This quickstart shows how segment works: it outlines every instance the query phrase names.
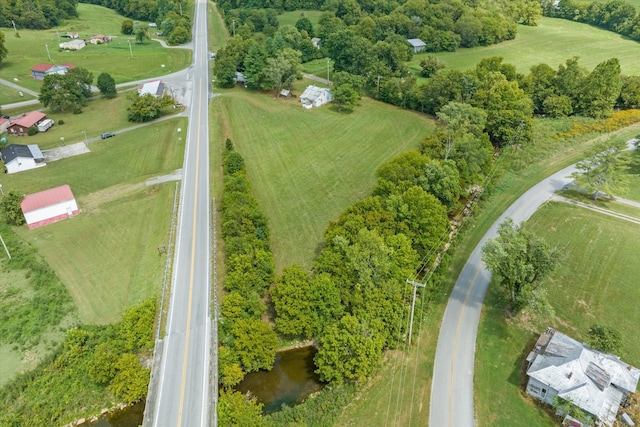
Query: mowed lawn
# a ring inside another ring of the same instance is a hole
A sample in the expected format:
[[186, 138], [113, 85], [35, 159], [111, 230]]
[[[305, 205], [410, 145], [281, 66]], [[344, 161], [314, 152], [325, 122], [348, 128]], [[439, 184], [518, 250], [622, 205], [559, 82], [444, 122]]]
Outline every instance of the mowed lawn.
[[[23, 96], [20, 97], [19, 90], [0, 84], [0, 106], [2, 105], [28, 100], [34, 99], [33, 96], [23, 92]], [[3, 111], [3, 115], [5, 114]]]
[[34, 230], [21, 227], [18, 231], [21, 237], [35, 246], [51, 265], [71, 291], [78, 306], [80, 320], [87, 323], [108, 323], [117, 320], [128, 307], [158, 293], [161, 286], [164, 267], [164, 256], [158, 256], [157, 246], [167, 244], [175, 182], [146, 188], [144, 180], [169, 173], [181, 167], [184, 150], [184, 141], [178, 140], [177, 127], [185, 128], [187, 119], [179, 118], [120, 134], [115, 137], [90, 144], [91, 153], [53, 162], [42, 168], [0, 177], [4, 191], [14, 190], [26, 194], [69, 183], [82, 211], [77, 217]]
[[292, 11], [284, 12], [277, 17], [280, 26], [289, 25], [295, 26], [297, 21], [304, 16], [308, 18], [312, 24], [315, 29], [319, 22], [320, 18], [324, 12], [315, 10], [298, 10]]
[[[31, 67], [40, 62], [60, 64], [68, 62], [93, 72], [95, 80], [101, 72], [108, 72], [119, 83], [158, 76], [181, 70], [191, 63], [191, 51], [184, 49], [165, 49], [157, 41], [147, 40], [142, 44], [136, 44], [132, 36], [126, 36], [120, 33], [121, 23], [125, 18], [110, 9], [94, 5], [79, 3], [77, 7], [79, 18], [67, 21], [61, 26], [46, 30], [19, 30], [20, 38], [15, 37], [12, 31], [5, 29], [5, 44], [9, 53], [0, 66], [0, 77], [10, 81], [17, 77], [18, 84], [38, 92], [42, 82], [32, 80]], [[60, 37], [67, 32], [77, 32], [79, 37], [87, 40], [87, 46], [79, 51], [60, 52], [58, 48], [59, 43], [70, 40]], [[96, 34], [115, 36], [113, 42], [101, 45], [89, 44], [89, 38]], [[50, 61], [45, 46], [48, 46]], [[128, 46], [131, 39], [131, 52]]]
[[636, 366], [640, 366], [640, 350], [634, 338], [640, 316], [637, 306], [640, 301], [640, 289], [637, 285], [637, 279], [640, 275], [640, 264], [636, 262], [640, 249], [640, 226], [564, 203], [552, 202], [542, 207], [527, 224], [527, 228], [557, 247], [563, 255], [561, 264], [546, 284], [556, 314], [553, 319], [530, 316], [506, 321], [503, 310], [496, 307], [495, 288], [497, 284], [493, 282], [486, 303], [478, 335], [475, 378], [477, 418], [480, 426], [512, 426], [515, 419], [521, 425], [551, 426], [556, 424], [523, 395], [519, 386], [524, 381], [522, 362], [541, 331], [550, 326], [581, 341], [587, 341], [587, 331], [592, 324], [599, 323], [615, 327], [623, 336], [622, 348], [619, 354], [624, 361]]
[[[516, 39], [495, 45], [467, 49], [461, 48], [454, 52], [445, 52], [434, 54], [450, 68], [461, 70], [471, 69], [483, 58], [495, 56], [503, 57], [505, 62], [515, 65], [518, 72], [527, 74], [533, 65], [545, 63], [555, 69], [573, 56], [580, 56], [579, 64], [590, 70], [599, 63], [614, 57], [619, 59], [623, 74], [632, 75], [640, 74], [640, 43], [611, 32], [589, 25], [561, 19], [543, 18], [537, 27], [532, 27], [519, 25]], [[419, 62], [429, 54], [416, 54], [407, 66], [418, 75], [420, 71]]]
[[213, 102], [213, 107], [218, 113], [218, 128], [222, 145], [227, 137], [232, 140], [237, 151], [244, 156], [253, 190], [268, 219], [271, 232], [271, 244], [278, 269], [293, 263], [309, 267], [323, 240], [323, 234], [330, 221], [334, 221], [347, 206], [369, 195], [375, 182], [375, 170], [383, 163], [400, 153], [416, 147], [433, 127], [433, 120], [423, 115], [401, 109], [365, 98], [352, 114], [339, 113], [330, 106], [309, 110], [302, 109], [297, 99], [277, 100], [271, 95], [238, 89], [225, 92]]
[[[8, 143], [27, 144], [38, 144], [42, 150], [58, 147], [63, 144], [67, 145], [80, 142], [85, 140], [85, 134], [88, 139], [99, 137], [101, 133], [108, 131], [116, 131], [136, 125], [127, 120], [127, 108], [130, 103], [127, 99], [126, 94], [123, 93], [112, 99], [99, 98], [89, 101], [81, 114], [74, 114], [69, 111], [65, 112], [44, 110], [48, 118], [53, 119], [56, 124], [48, 130], [26, 138], [8, 136]], [[15, 116], [26, 110], [30, 111], [43, 106], [39, 105], [19, 109], [2, 111], [6, 115]], [[58, 124], [61, 119], [64, 124]]]

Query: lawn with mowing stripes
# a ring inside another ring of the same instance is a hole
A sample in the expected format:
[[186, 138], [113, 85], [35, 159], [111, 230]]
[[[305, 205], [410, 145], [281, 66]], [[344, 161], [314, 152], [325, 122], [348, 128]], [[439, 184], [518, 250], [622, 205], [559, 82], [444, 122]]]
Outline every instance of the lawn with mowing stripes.
[[531, 315], [508, 321], [504, 320], [504, 311], [496, 307], [495, 280], [491, 285], [493, 290], [487, 301], [479, 331], [476, 367], [476, 409], [481, 425], [512, 426], [514, 419], [524, 420], [520, 425], [552, 426], [551, 420], [544, 422], [542, 412], [534, 409], [531, 402], [522, 398], [518, 386], [524, 380], [520, 373], [521, 363], [540, 332], [550, 326], [580, 341], [586, 341], [588, 328], [595, 322], [615, 327], [623, 336], [622, 348], [618, 354], [624, 361], [636, 366], [640, 366], [640, 349], [633, 338], [640, 320], [640, 312], [636, 309], [640, 298], [640, 289], [637, 285], [640, 269], [637, 256], [640, 251], [640, 226], [565, 203], [553, 202], [545, 205], [527, 222], [527, 228], [559, 249], [562, 256], [561, 264], [548, 280], [546, 285], [556, 316], [552, 319]]
[[1, 174], [0, 179], [5, 191], [15, 190], [26, 194], [69, 183], [76, 197], [81, 197], [116, 186], [138, 184], [149, 178], [168, 173], [181, 167], [183, 158], [184, 141], [178, 141], [177, 127], [186, 128], [186, 118], [176, 118], [127, 132], [118, 133], [115, 137], [90, 143], [89, 147], [92, 152], [49, 163], [44, 167], [9, 175]]
[[215, 52], [225, 46], [229, 37], [229, 34], [224, 24], [224, 22], [215, 3], [210, 1], [209, 4], [209, 19], [208, 23], [209, 29], [209, 47], [210, 51]]
[[92, 195], [77, 198], [82, 212], [76, 217], [34, 230], [20, 228], [19, 233], [22, 238], [31, 242], [44, 256], [70, 290], [78, 307], [81, 322], [102, 324], [116, 322], [126, 309], [151, 297], [159, 295], [164, 271], [165, 255], [158, 255], [157, 245], [167, 245], [175, 183], [167, 183], [150, 187], [141, 186], [119, 187], [113, 191], [103, 192], [97, 200]]
[[[46, 30], [19, 30], [20, 38], [15, 37], [11, 31], [5, 31], [5, 44], [9, 53], [0, 66], [0, 77], [10, 81], [17, 77], [20, 85], [39, 92], [41, 82], [32, 79], [30, 68], [40, 62], [60, 64], [69, 63], [88, 69], [96, 79], [101, 72], [108, 72], [119, 83], [158, 76], [178, 71], [188, 66], [191, 61], [191, 51], [184, 49], [165, 49], [156, 41], [147, 40], [142, 44], [136, 44], [132, 37], [120, 34], [121, 25], [124, 18], [111, 9], [89, 4], [79, 3], [77, 7], [79, 18], [67, 21], [61, 26]], [[79, 51], [59, 52], [58, 44], [69, 39], [58, 37], [68, 32], [77, 32], [80, 38], [88, 39], [86, 47]], [[97, 33], [116, 37], [110, 44], [94, 45], [89, 43], [89, 38]], [[44, 45], [48, 46], [50, 58]], [[131, 52], [128, 46], [131, 39]]]
[[[561, 19], [543, 18], [537, 27], [532, 27], [519, 25], [516, 39], [499, 44], [469, 49], [460, 48], [455, 52], [444, 52], [435, 54], [449, 68], [461, 70], [472, 69], [483, 57], [502, 56], [505, 62], [515, 65], [518, 72], [527, 74], [531, 67], [540, 63], [545, 63], [555, 69], [562, 63], [574, 56], [580, 56], [580, 65], [590, 70], [599, 63], [614, 57], [619, 59], [623, 74], [632, 75], [640, 74], [640, 43], [625, 38], [618, 34], [585, 24]], [[423, 53], [414, 56], [408, 66], [418, 76], [420, 71], [419, 62], [429, 54]]]
[[249, 177], [262, 209], [268, 217], [272, 240], [272, 247], [278, 269], [293, 263], [309, 267], [322, 240], [323, 234], [329, 222], [335, 220], [346, 207], [369, 195], [375, 181], [374, 172], [383, 163], [400, 153], [417, 146], [433, 127], [433, 121], [428, 117], [365, 98], [352, 114], [343, 114], [328, 106], [309, 110], [303, 109], [297, 99], [284, 100], [268, 95], [237, 89], [224, 92], [214, 103], [214, 109], [220, 113], [219, 126], [221, 144], [227, 136], [245, 158]]

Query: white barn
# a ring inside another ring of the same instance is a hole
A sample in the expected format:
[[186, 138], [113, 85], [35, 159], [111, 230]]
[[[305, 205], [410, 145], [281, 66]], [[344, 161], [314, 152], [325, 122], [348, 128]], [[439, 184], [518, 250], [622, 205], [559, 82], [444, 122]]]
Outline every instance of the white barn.
[[325, 88], [318, 87], [314, 85], [309, 85], [306, 89], [300, 96], [300, 100], [303, 107], [307, 109], [314, 107], [318, 107], [324, 104], [331, 102], [333, 99], [333, 93], [329, 89]]
[[44, 166], [46, 166], [44, 155], [36, 144], [25, 145], [15, 144], [11, 144], [0, 151], [0, 158], [4, 163], [6, 168], [6, 172], [10, 174], [19, 172]]
[[58, 187], [32, 194], [26, 196], [21, 203], [21, 207], [29, 229], [33, 229], [74, 216], [79, 213], [79, 207], [68, 184]]

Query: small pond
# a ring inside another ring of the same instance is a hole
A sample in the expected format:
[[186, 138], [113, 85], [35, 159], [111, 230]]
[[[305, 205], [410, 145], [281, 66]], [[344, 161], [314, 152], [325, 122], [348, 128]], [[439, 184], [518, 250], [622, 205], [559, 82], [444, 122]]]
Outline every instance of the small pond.
[[276, 353], [275, 365], [271, 371], [260, 371], [247, 374], [241, 383], [236, 386], [236, 390], [245, 393], [249, 392], [256, 397], [258, 401], [264, 404], [263, 410], [265, 414], [276, 411], [283, 405], [293, 406], [302, 402], [310, 395], [321, 390], [324, 386], [315, 372], [315, 367], [313, 359], [317, 351], [314, 347], [310, 346]]
[[92, 423], [86, 423], [81, 426], [84, 427], [137, 427], [142, 425], [145, 405], [144, 400], [131, 406], [125, 408], [112, 414], [107, 415]]

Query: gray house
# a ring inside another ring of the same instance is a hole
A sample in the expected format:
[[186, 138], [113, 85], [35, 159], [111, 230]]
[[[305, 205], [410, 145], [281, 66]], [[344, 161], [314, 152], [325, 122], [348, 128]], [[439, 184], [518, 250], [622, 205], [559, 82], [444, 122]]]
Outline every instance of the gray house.
[[426, 45], [421, 39], [417, 38], [412, 38], [414, 39], [407, 39], [407, 41], [411, 46], [413, 49], [414, 53], [418, 53], [424, 51], [426, 47]]
[[533, 351], [526, 357], [529, 364], [527, 371], [528, 379], [526, 391], [532, 396], [549, 404], [553, 404], [555, 396], [570, 401], [584, 411], [592, 415], [604, 425], [612, 427], [620, 406], [629, 393], [635, 392], [640, 378], [640, 370], [622, 361], [615, 355], [602, 353], [559, 332], [549, 328], [540, 336]]

